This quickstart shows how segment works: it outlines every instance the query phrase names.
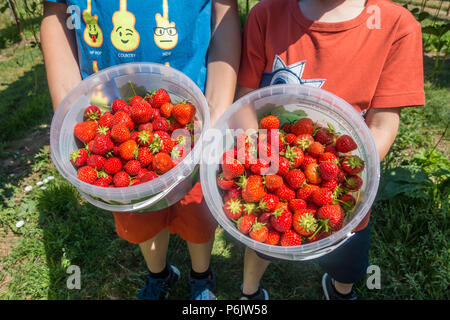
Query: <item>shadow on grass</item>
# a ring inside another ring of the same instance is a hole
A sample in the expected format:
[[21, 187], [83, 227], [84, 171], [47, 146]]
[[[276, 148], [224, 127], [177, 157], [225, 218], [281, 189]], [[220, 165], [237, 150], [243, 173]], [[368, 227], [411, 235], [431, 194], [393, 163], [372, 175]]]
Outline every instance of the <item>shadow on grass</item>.
[[[22, 40], [20, 34], [16, 25], [11, 22], [10, 24], [0, 30], [0, 50], [7, 48], [12, 45], [17, 44]], [[42, 18], [40, 17], [34, 17], [34, 18], [22, 20], [21, 23], [22, 28], [27, 35], [29, 30], [33, 28], [38, 28]]]
[[435, 85], [440, 88], [450, 88], [450, 58], [447, 58], [443, 67], [441, 71], [437, 73], [434, 72], [435, 68], [434, 66], [436, 59], [435, 57], [424, 56], [424, 73], [425, 79], [431, 82]]

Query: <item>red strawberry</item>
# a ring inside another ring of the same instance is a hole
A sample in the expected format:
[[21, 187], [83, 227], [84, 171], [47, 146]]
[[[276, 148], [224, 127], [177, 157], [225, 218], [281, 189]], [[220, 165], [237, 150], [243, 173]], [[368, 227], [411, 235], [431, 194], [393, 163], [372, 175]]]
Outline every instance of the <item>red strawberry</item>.
[[73, 165], [77, 167], [80, 167], [85, 165], [88, 158], [88, 152], [85, 150], [87, 149], [79, 149], [76, 151], [72, 152], [70, 156], [70, 160]]
[[270, 115], [265, 117], [260, 120], [260, 129], [267, 130], [271, 130], [278, 129], [280, 125], [280, 119], [273, 115]]
[[232, 188], [235, 184], [234, 180], [230, 179], [225, 179], [223, 173], [219, 174], [219, 175], [216, 180], [218, 185], [220, 189], [224, 190], [228, 190]]
[[141, 165], [141, 168], [138, 173], [136, 177], [139, 180], [141, 180], [144, 175], [150, 171], [146, 168], [143, 168]]
[[129, 160], [134, 159], [138, 151], [138, 147], [135, 141], [130, 139], [120, 144], [119, 149], [120, 156], [125, 160]]
[[274, 159], [272, 159], [272, 149], [271, 144], [270, 144], [266, 142], [259, 142], [257, 145], [257, 147], [258, 157], [265, 161], [269, 162]]
[[152, 163], [154, 156], [150, 149], [147, 147], [142, 147], [138, 149], [138, 155], [137, 159], [140, 163], [142, 168], [143, 167], [146, 167], [150, 165]]
[[291, 212], [296, 212], [296, 211], [301, 209], [305, 209], [307, 205], [306, 201], [305, 201], [301, 199], [293, 199], [288, 203], [288, 207]]
[[103, 168], [104, 166], [104, 169], [108, 174], [113, 175], [118, 172], [122, 170], [122, 163], [119, 158], [113, 157], [109, 157], [105, 162]]
[[98, 171], [102, 169], [104, 165], [106, 160], [103, 156], [94, 154], [87, 158], [87, 162], [86, 163], [87, 165], [92, 167]]
[[91, 155], [93, 152], [93, 151], [92, 147], [93, 149], [94, 140], [91, 140], [91, 142], [90, 140], [86, 146], [86, 148]]
[[174, 106], [170, 103], [166, 103], [161, 106], [160, 111], [161, 116], [167, 118], [171, 117], [172, 111]]
[[230, 188], [224, 198], [225, 199], [226, 197], [227, 201], [230, 199], [237, 199], [241, 198], [241, 193], [240, 189], [236, 187], [231, 187], [233, 188]]
[[144, 123], [149, 122], [153, 114], [152, 112], [152, 108], [147, 102], [143, 101], [142, 102], [138, 102], [133, 104], [131, 108], [131, 117], [134, 122], [138, 124], [140, 123]]
[[339, 230], [342, 226], [342, 224], [344, 216], [344, 212], [342, 208], [338, 205], [326, 205], [321, 207], [317, 212], [317, 216], [321, 219], [326, 220], [327, 225], [333, 229], [334, 231]]
[[304, 172], [306, 169], [306, 167], [310, 164], [316, 164], [318, 163], [317, 159], [314, 158], [309, 155], [310, 154], [305, 154], [304, 157], [303, 161], [301, 165], [301, 168]]
[[339, 169], [336, 163], [330, 162], [320, 162], [318, 166], [318, 170], [320, 175], [323, 180], [329, 181], [335, 179], [339, 171]]
[[346, 153], [354, 150], [357, 149], [357, 145], [353, 139], [353, 138], [348, 135], [341, 135], [336, 141], [336, 150], [342, 153]]
[[95, 154], [102, 155], [106, 155], [106, 153], [112, 149], [114, 144], [113, 143], [110, 138], [104, 135], [98, 135], [94, 138], [94, 142], [92, 146], [92, 152]]
[[296, 233], [296, 232], [292, 230], [289, 230], [282, 234], [280, 243], [282, 247], [283, 246], [296, 246], [300, 245], [302, 241], [301, 236]]
[[268, 228], [263, 224], [259, 222], [257, 222], [253, 224], [249, 232], [249, 236], [254, 240], [260, 242], [264, 242], [267, 240], [268, 236]]
[[163, 105], [166, 103], [170, 103], [171, 101], [169, 94], [165, 90], [161, 88], [162, 89], [159, 89], [152, 95], [151, 100], [150, 99], [153, 108], [157, 108], [158, 109]]
[[225, 152], [222, 158], [223, 162], [222, 164], [222, 168], [225, 179], [230, 180], [240, 176], [244, 173], [245, 168], [244, 167], [239, 161], [235, 159], [235, 154], [234, 150], [230, 150], [226, 152]]
[[104, 178], [100, 178], [96, 180], [93, 184], [93, 185], [101, 187], [108, 187], [109, 185], [108, 181], [106, 181], [108, 180]]
[[313, 202], [319, 206], [330, 205], [333, 201], [333, 193], [330, 189], [326, 188], [320, 188], [312, 194], [312, 198]]
[[304, 134], [308, 134], [313, 135], [315, 127], [313, 121], [309, 118], [302, 118], [293, 124], [291, 128], [291, 132], [298, 136], [299, 135]]
[[284, 177], [284, 178], [287, 184], [288, 185], [294, 189], [298, 189], [302, 186], [306, 179], [304, 174], [302, 171], [295, 169], [291, 169]]
[[242, 214], [243, 207], [241, 201], [238, 199], [230, 199], [225, 203], [224, 207], [224, 211], [226, 215], [229, 219], [234, 220], [238, 219]]
[[272, 245], [276, 245], [279, 243], [281, 235], [280, 234], [278, 231], [272, 229], [268, 231], [268, 236], [265, 242], [267, 244]]
[[186, 153], [186, 148], [182, 145], [176, 145], [172, 148], [171, 152], [171, 156], [174, 163], [177, 164], [181, 162], [186, 156], [187, 152]]
[[344, 209], [345, 211], [349, 211], [353, 209], [356, 204], [356, 199], [350, 194], [342, 194], [338, 199], [338, 201]]
[[307, 150], [314, 141], [314, 139], [311, 134], [301, 134], [297, 136], [293, 142], [293, 144], [299, 147], [304, 151]]
[[248, 234], [252, 226], [255, 222], [256, 221], [256, 217], [252, 215], [242, 215], [238, 220], [236, 224], [239, 231], [244, 234]]
[[141, 179], [141, 183], [147, 182], [152, 180], [158, 178], [158, 176], [155, 172], [151, 171], [150, 171], [146, 173], [145, 173]]
[[187, 103], [182, 103], [173, 106], [172, 115], [177, 121], [179, 123], [182, 125], [185, 125], [191, 122], [194, 118], [196, 111], [195, 107], [191, 104]]
[[315, 191], [319, 189], [319, 186], [311, 184], [306, 184], [299, 189], [297, 191], [296, 197], [305, 201], [310, 201], [311, 197], [314, 192]]
[[291, 228], [292, 222], [292, 213], [288, 210], [283, 208], [279, 208], [273, 212], [271, 218], [270, 217], [270, 222], [274, 229], [280, 232], [285, 232]]
[[163, 152], [166, 153], [170, 153], [172, 149], [176, 142], [172, 140], [170, 136], [167, 132], [163, 131], [155, 131], [153, 134], [153, 140], [149, 147], [153, 153]]
[[120, 111], [125, 107], [129, 109], [129, 106], [124, 100], [120, 99], [115, 99], [112, 103], [111, 107], [113, 115], [119, 111]]
[[295, 198], [295, 191], [289, 187], [285, 185], [283, 185], [275, 191], [275, 195], [279, 197], [280, 200], [283, 200], [288, 202]]
[[284, 123], [281, 127], [281, 130], [285, 132], [286, 133], [291, 133], [292, 124], [291, 124], [288, 122]]
[[124, 169], [130, 176], [134, 177], [138, 175], [140, 168], [141, 170], [141, 165], [139, 161], [135, 160], [130, 160], [124, 165]]
[[129, 186], [130, 182], [130, 179], [128, 174], [124, 171], [120, 171], [114, 175], [113, 179], [113, 183], [115, 187], [125, 187]]
[[95, 138], [97, 127], [98, 127], [96, 122], [94, 121], [84, 121], [86, 122], [81, 122], [76, 124], [74, 128], [74, 134], [78, 139], [84, 143], [88, 143], [90, 141]]
[[136, 142], [141, 146], [147, 147], [148, 146], [152, 143], [153, 139], [153, 133], [149, 132], [150, 131], [142, 130], [144, 131], [139, 131], [137, 135]]
[[363, 171], [365, 166], [364, 162], [359, 156], [355, 155], [350, 155], [352, 156], [344, 156], [342, 162], [341, 160], [342, 169], [346, 172], [351, 175], [354, 175], [359, 173]]
[[264, 175], [268, 173], [269, 169], [270, 166], [268, 162], [262, 159], [257, 159], [256, 163], [250, 166], [250, 169], [252, 173], [259, 175]]
[[138, 126], [138, 130], [140, 131], [144, 131], [153, 132], [153, 126], [151, 122], [146, 122], [148, 123], [141, 124]]
[[113, 122], [112, 120], [112, 125], [113, 127], [119, 124], [125, 125], [130, 131], [134, 129], [135, 125], [130, 116], [126, 113], [122, 111], [119, 111], [114, 114]]
[[325, 149], [323, 144], [322, 144], [319, 142], [316, 141], [312, 143], [307, 150], [309, 154], [310, 155], [315, 158], [317, 159], [318, 158], [323, 154]]
[[292, 168], [296, 168], [300, 167], [304, 159], [304, 154], [300, 147], [292, 147], [288, 146], [284, 154], [285, 158], [289, 160], [290, 166]]
[[315, 211], [308, 209], [302, 209], [295, 212], [293, 216], [293, 221], [292, 226], [295, 231], [299, 234], [305, 236], [309, 236], [313, 234], [317, 230], [318, 226], [318, 222], [314, 217]]
[[325, 162], [330, 162], [338, 164], [339, 162], [337, 157], [334, 153], [328, 152], [324, 152], [324, 153], [320, 155], [318, 159], [318, 163]]
[[85, 182], [90, 184], [94, 183], [97, 179], [98, 173], [97, 175], [97, 171], [93, 168], [89, 166], [82, 166], [84, 167], [80, 167], [77, 172], [78, 179]]
[[86, 120], [90, 120], [94, 121], [99, 119], [101, 117], [101, 113], [100, 109], [96, 106], [90, 106], [86, 108], [84, 112], [84, 119]]
[[130, 132], [127, 126], [122, 124], [114, 125], [111, 131], [111, 136], [113, 140], [119, 143], [121, 143], [127, 141], [129, 138], [130, 140]]
[[290, 164], [289, 160], [282, 156], [279, 157], [278, 166], [278, 170], [277, 175], [283, 176], [288, 172], [290, 168]]
[[154, 156], [152, 163], [152, 166], [154, 170], [157, 174], [161, 175], [173, 168], [173, 163], [171, 158], [169, 154], [161, 152]]
[[318, 129], [314, 135], [314, 139], [324, 145], [328, 145], [334, 143], [335, 139], [336, 132], [334, 128], [331, 124], [328, 124], [328, 128], [324, 128], [324, 127]]
[[323, 188], [327, 188], [333, 191], [335, 190], [338, 185], [338, 182], [335, 180], [331, 180], [327, 181], [323, 181], [320, 186]]
[[331, 145], [327, 145], [324, 152], [327, 153], [331, 153], [335, 155], [336, 157], [338, 156], [338, 152], [336, 148], [334, 147], [336, 146]]
[[156, 131], [168, 131], [169, 129], [169, 123], [166, 118], [162, 117], [159, 117], [152, 121], [152, 123], [153, 129]]
[[146, 100], [140, 96], [134, 96], [130, 99], [130, 103], [129, 104], [131, 107], [137, 103], [140, 103]]
[[260, 200], [259, 204], [259, 208], [264, 212], [272, 212], [276, 210], [279, 201], [278, 197], [272, 194], [267, 194]]
[[263, 179], [261, 176], [255, 175], [251, 175], [246, 181], [243, 187], [242, 192], [242, 197], [245, 201], [250, 202], [257, 202], [261, 200], [266, 194], [266, 192], [264, 189], [263, 183]]
[[289, 145], [291, 146], [294, 145], [297, 138], [297, 136], [295, 134], [289, 133], [284, 136], [284, 142]]
[[319, 172], [318, 165], [314, 163], [311, 163], [305, 168], [304, 173], [307, 179], [310, 184], [315, 184], [317, 185], [321, 183], [322, 182], [322, 178], [320, 176]]
[[264, 176], [264, 184], [266, 188], [269, 192], [273, 192], [277, 189], [280, 188], [283, 184], [283, 179], [281, 176], [273, 174], [269, 174]]
[[351, 191], [356, 191], [360, 189], [363, 183], [363, 181], [359, 176], [355, 175], [351, 175], [345, 179], [344, 186], [346, 188]]
[[256, 203], [244, 203], [243, 206], [243, 215], [251, 215], [255, 214], [258, 209], [258, 207]]
[[112, 129], [112, 124], [114, 116], [110, 112], [106, 112], [99, 118], [98, 122], [98, 126], [106, 127], [110, 129]]

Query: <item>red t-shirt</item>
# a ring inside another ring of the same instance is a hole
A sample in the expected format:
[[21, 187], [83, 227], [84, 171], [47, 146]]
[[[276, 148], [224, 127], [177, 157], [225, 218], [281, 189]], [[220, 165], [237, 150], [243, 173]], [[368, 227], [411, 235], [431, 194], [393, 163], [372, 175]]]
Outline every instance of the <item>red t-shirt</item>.
[[[344, 22], [332, 23], [311, 21], [303, 15], [296, 0], [262, 0], [251, 11], [245, 25], [242, 56], [238, 80], [240, 86], [254, 89], [264, 86], [281, 83], [299, 83], [322, 88], [344, 99], [360, 112], [365, 111], [369, 108], [386, 108], [424, 105], [422, 39], [420, 23], [403, 7], [388, 0], [368, 0], [364, 11], [355, 18]], [[369, 214], [357, 229], [362, 229], [368, 224]]]

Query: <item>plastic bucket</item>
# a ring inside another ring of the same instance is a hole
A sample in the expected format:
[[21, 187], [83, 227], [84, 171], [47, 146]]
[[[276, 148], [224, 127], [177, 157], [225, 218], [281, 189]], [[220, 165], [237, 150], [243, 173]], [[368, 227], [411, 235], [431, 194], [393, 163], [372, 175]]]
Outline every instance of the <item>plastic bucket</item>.
[[[287, 260], [307, 260], [319, 257], [334, 250], [353, 235], [352, 230], [359, 224], [369, 211], [377, 193], [380, 174], [379, 157], [373, 137], [362, 116], [348, 103], [336, 96], [324, 90], [302, 85], [275, 85], [254, 91], [235, 102], [217, 121], [215, 128], [220, 130], [220, 134], [211, 135], [204, 143], [204, 157], [201, 163], [200, 172], [202, 185], [208, 187], [203, 189], [206, 202], [217, 221], [233, 238], [249, 247], [266, 255]], [[340, 230], [321, 240], [294, 247], [275, 246], [257, 242], [239, 232], [232, 221], [228, 219], [223, 210], [224, 203], [221, 196], [216, 181], [221, 155], [232, 146], [233, 141], [232, 137], [237, 135], [234, 130], [243, 129], [257, 129], [259, 119], [268, 113], [276, 106], [283, 106], [287, 111], [304, 110], [311, 119], [322, 124], [331, 123], [338, 132], [352, 136], [359, 147], [357, 151], [352, 153], [359, 155], [365, 162], [365, 168], [361, 175], [364, 183], [359, 193], [356, 206], [349, 218], [345, 220], [343, 226]]]
[[[190, 190], [197, 177], [198, 171], [198, 164], [201, 157], [202, 142], [205, 129], [209, 128], [209, 109], [204, 95], [192, 80], [182, 73], [172, 68], [152, 63], [130, 63], [110, 67], [92, 75], [85, 79], [66, 96], [57, 109], [52, 120], [50, 135], [50, 144], [52, 160], [60, 174], [77, 188], [82, 196], [93, 205], [106, 210], [121, 212], [150, 212], [166, 208], [182, 199]], [[194, 147], [178, 165], [168, 172], [154, 180], [134, 186], [123, 188], [108, 188], [93, 186], [77, 179], [77, 171], [69, 160], [70, 153], [76, 150], [80, 147], [73, 134], [73, 129], [77, 122], [83, 121], [83, 113], [85, 108], [92, 104], [97, 105], [110, 105], [114, 99], [121, 97], [129, 97], [133, 95], [133, 90], [138, 94], [145, 94], [146, 90], [152, 91], [161, 88], [166, 89], [173, 101], [182, 100], [188, 100], [196, 106], [197, 111], [198, 127], [194, 133], [199, 135]]]

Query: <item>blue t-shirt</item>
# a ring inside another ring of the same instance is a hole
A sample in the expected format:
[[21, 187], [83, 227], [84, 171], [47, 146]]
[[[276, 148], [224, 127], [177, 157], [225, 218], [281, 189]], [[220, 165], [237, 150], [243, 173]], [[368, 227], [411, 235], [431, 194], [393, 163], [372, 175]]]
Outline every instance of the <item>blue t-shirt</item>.
[[72, 14], [72, 19], [68, 18], [67, 25], [75, 27], [81, 76], [84, 78], [99, 70], [118, 64], [132, 62], [152, 62], [169, 65], [188, 75], [204, 92], [206, 79], [207, 53], [211, 35], [211, 0], [192, 0], [188, 1], [166, 0], [113, 0], [109, 1], [73, 0], [49, 0], [49, 1], [67, 4], [67, 11]]

